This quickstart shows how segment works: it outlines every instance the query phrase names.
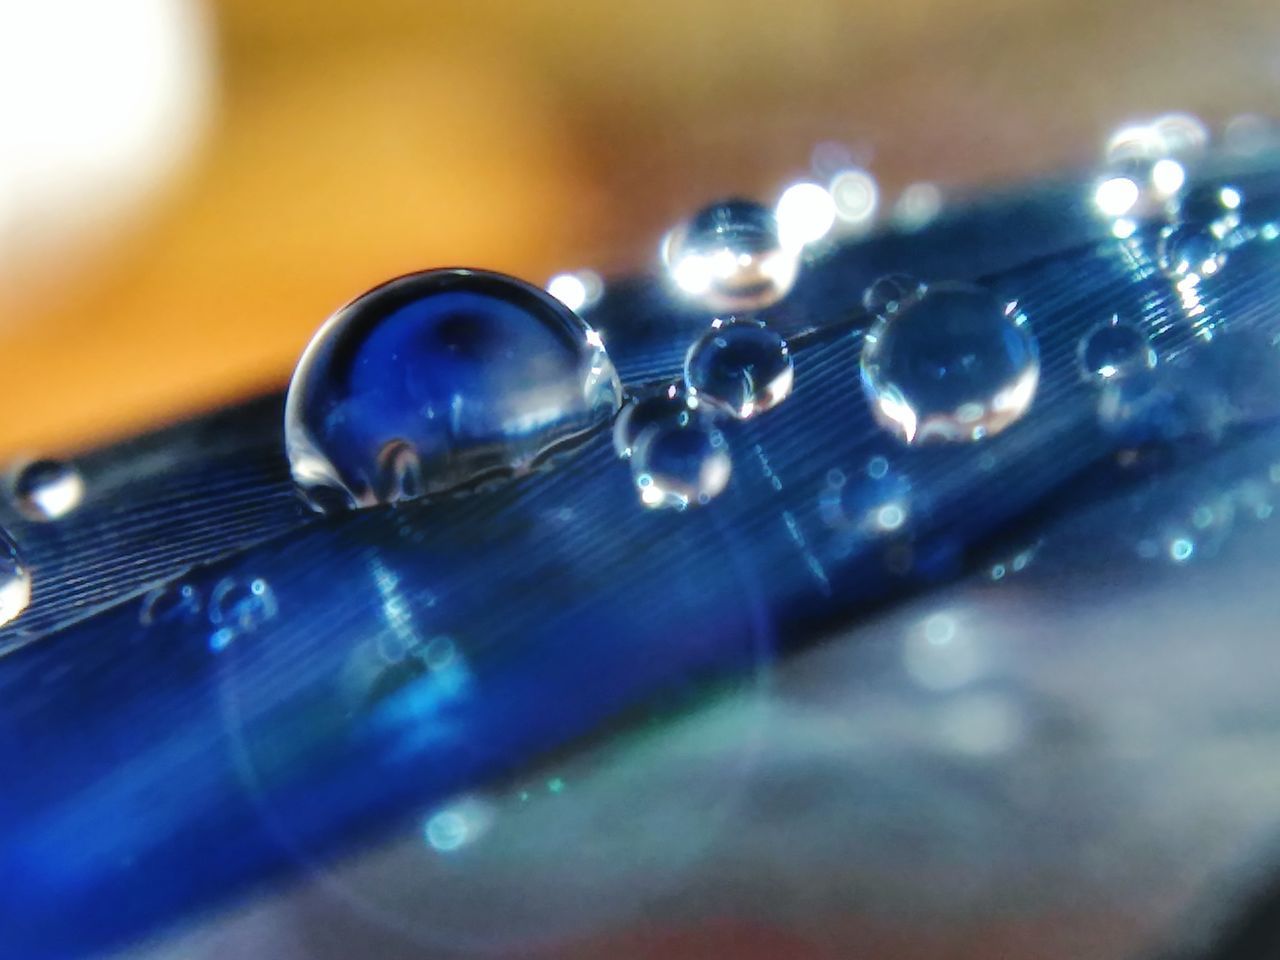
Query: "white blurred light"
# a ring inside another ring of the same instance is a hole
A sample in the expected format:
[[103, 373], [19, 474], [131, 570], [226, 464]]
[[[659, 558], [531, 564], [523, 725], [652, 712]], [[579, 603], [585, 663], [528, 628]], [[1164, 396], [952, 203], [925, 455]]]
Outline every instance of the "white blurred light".
[[786, 249], [795, 250], [822, 239], [830, 230], [835, 222], [836, 212], [834, 200], [829, 192], [817, 184], [809, 182], [799, 182], [787, 188], [780, 198], [775, 210], [780, 243]]
[[672, 265], [671, 276], [678, 287], [689, 295], [696, 296], [704, 294], [710, 289], [713, 279], [711, 262], [707, 257], [696, 254], [687, 254]]
[[549, 280], [546, 287], [547, 292], [576, 312], [593, 306], [602, 296], [604, 284], [599, 275], [589, 270], [557, 274]]
[[1186, 179], [1186, 173], [1183, 164], [1176, 160], [1166, 157], [1155, 162], [1151, 170], [1151, 181], [1156, 191], [1166, 197], [1173, 196], [1181, 189]]
[[829, 190], [833, 200], [837, 217], [842, 221], [850, 224], [859, 225], [869, 223], [875, 215], [879, 200], [878, 184], [873, 176], [867, 171], [859, 169], [848, 169], [840, 172], [832, 179]]
[[0, 272], [15, 266], [19, 255], [38, 254], [104, 227], [127, 212], [172, 176], [189, 154], [208, 120], [213, 88], [213, 35], [202, 3], [193, 0], [0, 0], [0, 106]]
[[941, 212], [943, 199], [941, 191], [934, 183], [921, 182], [908, 185], [903, 190], [894, 206], [892, 217], [895, 223], [902, 228], [910, 230], [919, 229], [931, 222]]
[[1095, 206], [1104, 215], [1110, 217], [1121, 217], [1128, 213], [1138, 202], [1140, 195], [1139, 186], [1129, 177], [1111, 177], [1100, 182], [1095, 189], [1093, 198]]

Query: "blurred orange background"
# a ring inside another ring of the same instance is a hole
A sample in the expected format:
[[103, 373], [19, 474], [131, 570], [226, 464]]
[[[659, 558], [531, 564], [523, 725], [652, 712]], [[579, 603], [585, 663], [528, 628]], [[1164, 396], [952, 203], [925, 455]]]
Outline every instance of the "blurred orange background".
[[387, 276], [434, 265], [486, 265], [542, 282], [559, 269], [588, 266], [605, 273], [649, 267], [664, 228], [706, 201], [732, 192], [772, 199], [789, 180], [806, 173], [816, 143], [843, 143], [875, 172], [886, 202], [913, 180], [937, 181], [945, 191], [1095, 162], [1104, 133], [1127, 118], [1175, 109], [1195, 112], [1213, 126], [1240, 112], [1274, 110], [1280, 86], [1280, 7], [1274, 0], [1082, 2], [1078, 0], [898, 0], [894, 3], [736, 0], [623, 4], [478, 0], [456, 4], [408, 0], [112, 0], [5, 0], [0, 10], [0, 154], [0, 372], [10, 413], [0, 421], [0, 455], [67, 452], [283, 383], [311, 332], [341, 302]]

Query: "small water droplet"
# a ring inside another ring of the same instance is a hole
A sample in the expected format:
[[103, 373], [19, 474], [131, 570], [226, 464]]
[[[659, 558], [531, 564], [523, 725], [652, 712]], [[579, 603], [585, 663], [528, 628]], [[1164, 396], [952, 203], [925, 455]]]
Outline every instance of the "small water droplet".
[[775, 213], [750, 200], [730, 199], [708, 206], [668, 236], [664, 256], [672, 281], [685, 293], [714, 311], [730, 311], [762, 308], [778, 301], [788, 293], [794, 283], [798, 267], [798, 251], [783, 246]]
[[1227, 253], [1224, 243], [1209, 227], [1195, 223], [1183, 223], [1165, 227], [1160, 234], [1157, 247], [1157, 261], [1162, 271], [1168, 276], [1175, 279], [1190, 277], [1202, 278], [1214, 275], [1225, 265]]
[[1244, 195], [1239, 188], [1229, 184], [1213, 183], [1197, 183], [1176, 195], [1169, 203], [1169, 215], [1171, 222], [1191, 223], [1207, 227], [1221, 239], [1240, 225], [1242, 215]]
[[684, 374], [690, 396], [742, 420], [770, 409], [785, 400], [792, 390], [794, 379], [793, 363], [786, 341], [779, 335], [762, 324], [754, 321], [718, 322], [690, 347], [685, 359]]
[[863, 294], [862, 303], [867, 312], [875, 317], [887, 317], [898, 311], [901, 307], [917, 300], [926, 293], [926, 286], [916, 278], [904, 273], [895, 273], [880, 277], [868, 286]]
[[679, 427], [684, 425], [693, 414], [687, 395], [678, 385], [673, 384], [631, 398], [623, 407], [615, 420], [613, 432], [614, 448], [620, 458], [630, 459], [639, 436], [650, 427], [661, 424]]
[[684, 509], [689, 506], [706, 504], [724, 490], [730, 478], [732, 464], [725, 438], [705, 417], [694, 415], [677, 422], [665, 421], [652, 425], [640, 433], [633, 448], [631, 460], [633, 478], [642, 503], [647, 507]]
[[199, 591], [192, 584], [168, 583], [154, 588], [145, 595], [142, 602], [139, 618], [140, 624], [144, 627], [180, 621], [200, 613], [202, 602]]
[[1158, 358], [1145, 333], [1134, 325], [1120, 321], [1118, 315], [1090, 330], [1080, 341], [1078, 357], [1082, 372], [1086, 379], [1102, 383], [1122, 380], [1150, 371], [1156, 366]]
[[849, 474], [839, 470], [829, 471], [819, 499], [819, 513], [823, 521], [830, 529], [846, 535], [876, 537], [901, 531], [912, 518], [914, 508], [911, 485], [906, 477], [892, 470], [884, 457], [872, 457], [864, 470]]
[[253, 632], [278, 613], [278, 605], [273, 591], [268, 583], [260, 578], [245, 580], [233, 577], [225, 577], [216, 585], [210, 595], [208, 618], [211, 625], [215, 628], [209, 639], [209, 647], [216, 652], [224, 649], [240, 636]]
[[315, 508], [326, 511], [474, 490], [500, 479], [529, 473], [575, 446], [615, 414], [622, 390], [599, 336], [555, 298], [532, 286], [500, 274], [463, 270], [439, 270], [402, 277], [370, 291], [337, 312], [316, 335], [302, 357], [289, 388], [286, 409], [286, 442], [294, 479]]
[[958, 283], [932, 284], [920, 299], [877, 321], [865, 337], [861, 360], [862, 385], [876, 420], [907, 443], [977, 440], [999, 432], [1018, 420], [1032, 404], [1039, 376], [1038, 346], [1024, 314], [1012, 303], [1006, 303], [981, 287]]
[[17, 546], [7, 534], [0, 530], [0, 626], [10, 623], [26, 609], [30, 601], [31, 593], [31, 576], [23, 561]]
[[37, 521], [50, 521], [58, 519], [75, 510], [83, 498], [84, 484], [80, 473], [72, 464], [56, 460], [44, 459], [30, 462], [19, 468], [12, 478], [12, 491], [15, 504], [20, 512], [29, 519]]

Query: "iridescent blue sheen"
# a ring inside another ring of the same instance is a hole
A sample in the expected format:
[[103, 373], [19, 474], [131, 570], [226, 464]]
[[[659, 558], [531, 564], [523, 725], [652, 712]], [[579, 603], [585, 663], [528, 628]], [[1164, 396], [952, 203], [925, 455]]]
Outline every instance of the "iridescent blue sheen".
[[621, 387], [600, 340], [581, 319], [540, 289], [501, 274], [464, 270], [440, 270], [405, 276], [376, 288], [344, 307], [324, 325], [304, 354], [291, 383], [286, 406], [286, 441], [294, 480], [317, 508], [363, 506], [467, 490], [496, 479], [530, 472], [609, 421], [620, 403]]

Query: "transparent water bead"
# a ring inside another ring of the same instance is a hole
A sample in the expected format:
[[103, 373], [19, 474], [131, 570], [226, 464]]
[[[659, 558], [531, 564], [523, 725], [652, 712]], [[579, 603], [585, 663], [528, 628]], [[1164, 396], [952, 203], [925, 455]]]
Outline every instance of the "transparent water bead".
[[1203, 278], [1213, 276], [1225, 265], [1227, 258], [1227, 249], [1222, 237], [1217, 234], [1211, 226], [1188, 222], [1162, 228], [1157, 245], [1157, 261], [1160, 268], [1171, 279], [1179, 280], [1190, 277]]
[[225, 577], [216, 585], [210, 595], [208, 618], [213, 630], [209, 639], [209, 648], [215, 652], [223, 650], [239, 637], [252, 632], [265, 622], [274, 618], [278, 612], [278, 604], [271, 586], [263, 579], [242, 580], [232, 577]]
[[794, 386], [794, 367], [787, 343], [781, 336], [761, 323], [753, 321], [718, 321], [694, 343], [686, 354], [684, 376], [690, 396], [742, 421], [770, 409], [786, 399]]
[[642, 503], [649, 508], [671, 508], [682, 510], [688, 507], [707, 504], [724, 490], [730, 479], [732, 464], [727, 445], [722, 433], [705, 417], [694, 413], [676, 420], [657, 423], [643, 430], [636, 441], [631, 459], [633, 478]]
[[0, 626], [8, 624], [20, 615], [29, 604], [31, 595], [31, 576], [16, 545], [6, 532], [0, 531]]
[[783, 245], [776, 214], [759, 204], [743, 199], [730, 199], [708, 206], [668, 236], [664, 256], [672, 280], [679, 289], [712, 310], [725, 312], [762, 308], [778, 301], [788, 293], [794, 284], [799, 264], [799, 250]]
[[686, 393], [675, 383], [665, 387], [633, 397], [625, 404], [615, 420], [613, 434], [614, 448], [621, 459], [630, 459], [640, 436], [651, 427], [662, 425], [677, 427], [685, 426], [694, 413]]
[[320, 329], [304, 353], [287, 392], [285, 438], [294, 480], [316, 509], [333, 510], [471, 490], [498, 479], [528, 473], [569, 450], [611, 419], [620, 404], [621, 385], [598, 335], [562, 303], [536, 287], [497, 273], [451, 269], [412, 274], [381, 285], [342, 308]]
[[905, 476], [892, 469], [885, 458], [877, 456], [870, 459], [864, 469], [848, 474], [836, 468], [828, 472], [825, 485], [819, 497], [819, 514], [829, 528], [842, 534], [876, 537], [897, 532], [904, 528], [914, 513], [911, 484]]
[[1001, 300], [982, 287], [958, 283], [931, 284], [922, 298], [877, 321], [866, 335], [861, 358], [861, 380], [875, 419], [908, 444], [936, 441], [973, 441], [999, 432], [1015, 422], [1031, 407], [1039, 377], [1038, 347], [1027, 320], [1016, 304]]
[[920, 280], [907, 274], [895, 273], [880, 277], [869, 285], [863, 293], [862, 302], [867, 312], [876, 318], [890, 315], [905, 305], [915, 301], [925, 294], [926, 287]]
[[1084, 378], [1101, 383], [1118, 381], [1151, 371], [1156, 366], [1158, 358], [1145, 333], [1138, 327], [1120, 320], [1117, 315], [1082, 336], [1078, 350], [1078, 358]]
[[37, 521], [52, 521], [67, 515], [78, 507], [84, 496], [84, 482], [78, 470], [71, 464], [56, 460], [44, 459], [30, 462], [19, 468], [12, 478], [12, 493], [15, 504], [20, 512], [29, 519]]

